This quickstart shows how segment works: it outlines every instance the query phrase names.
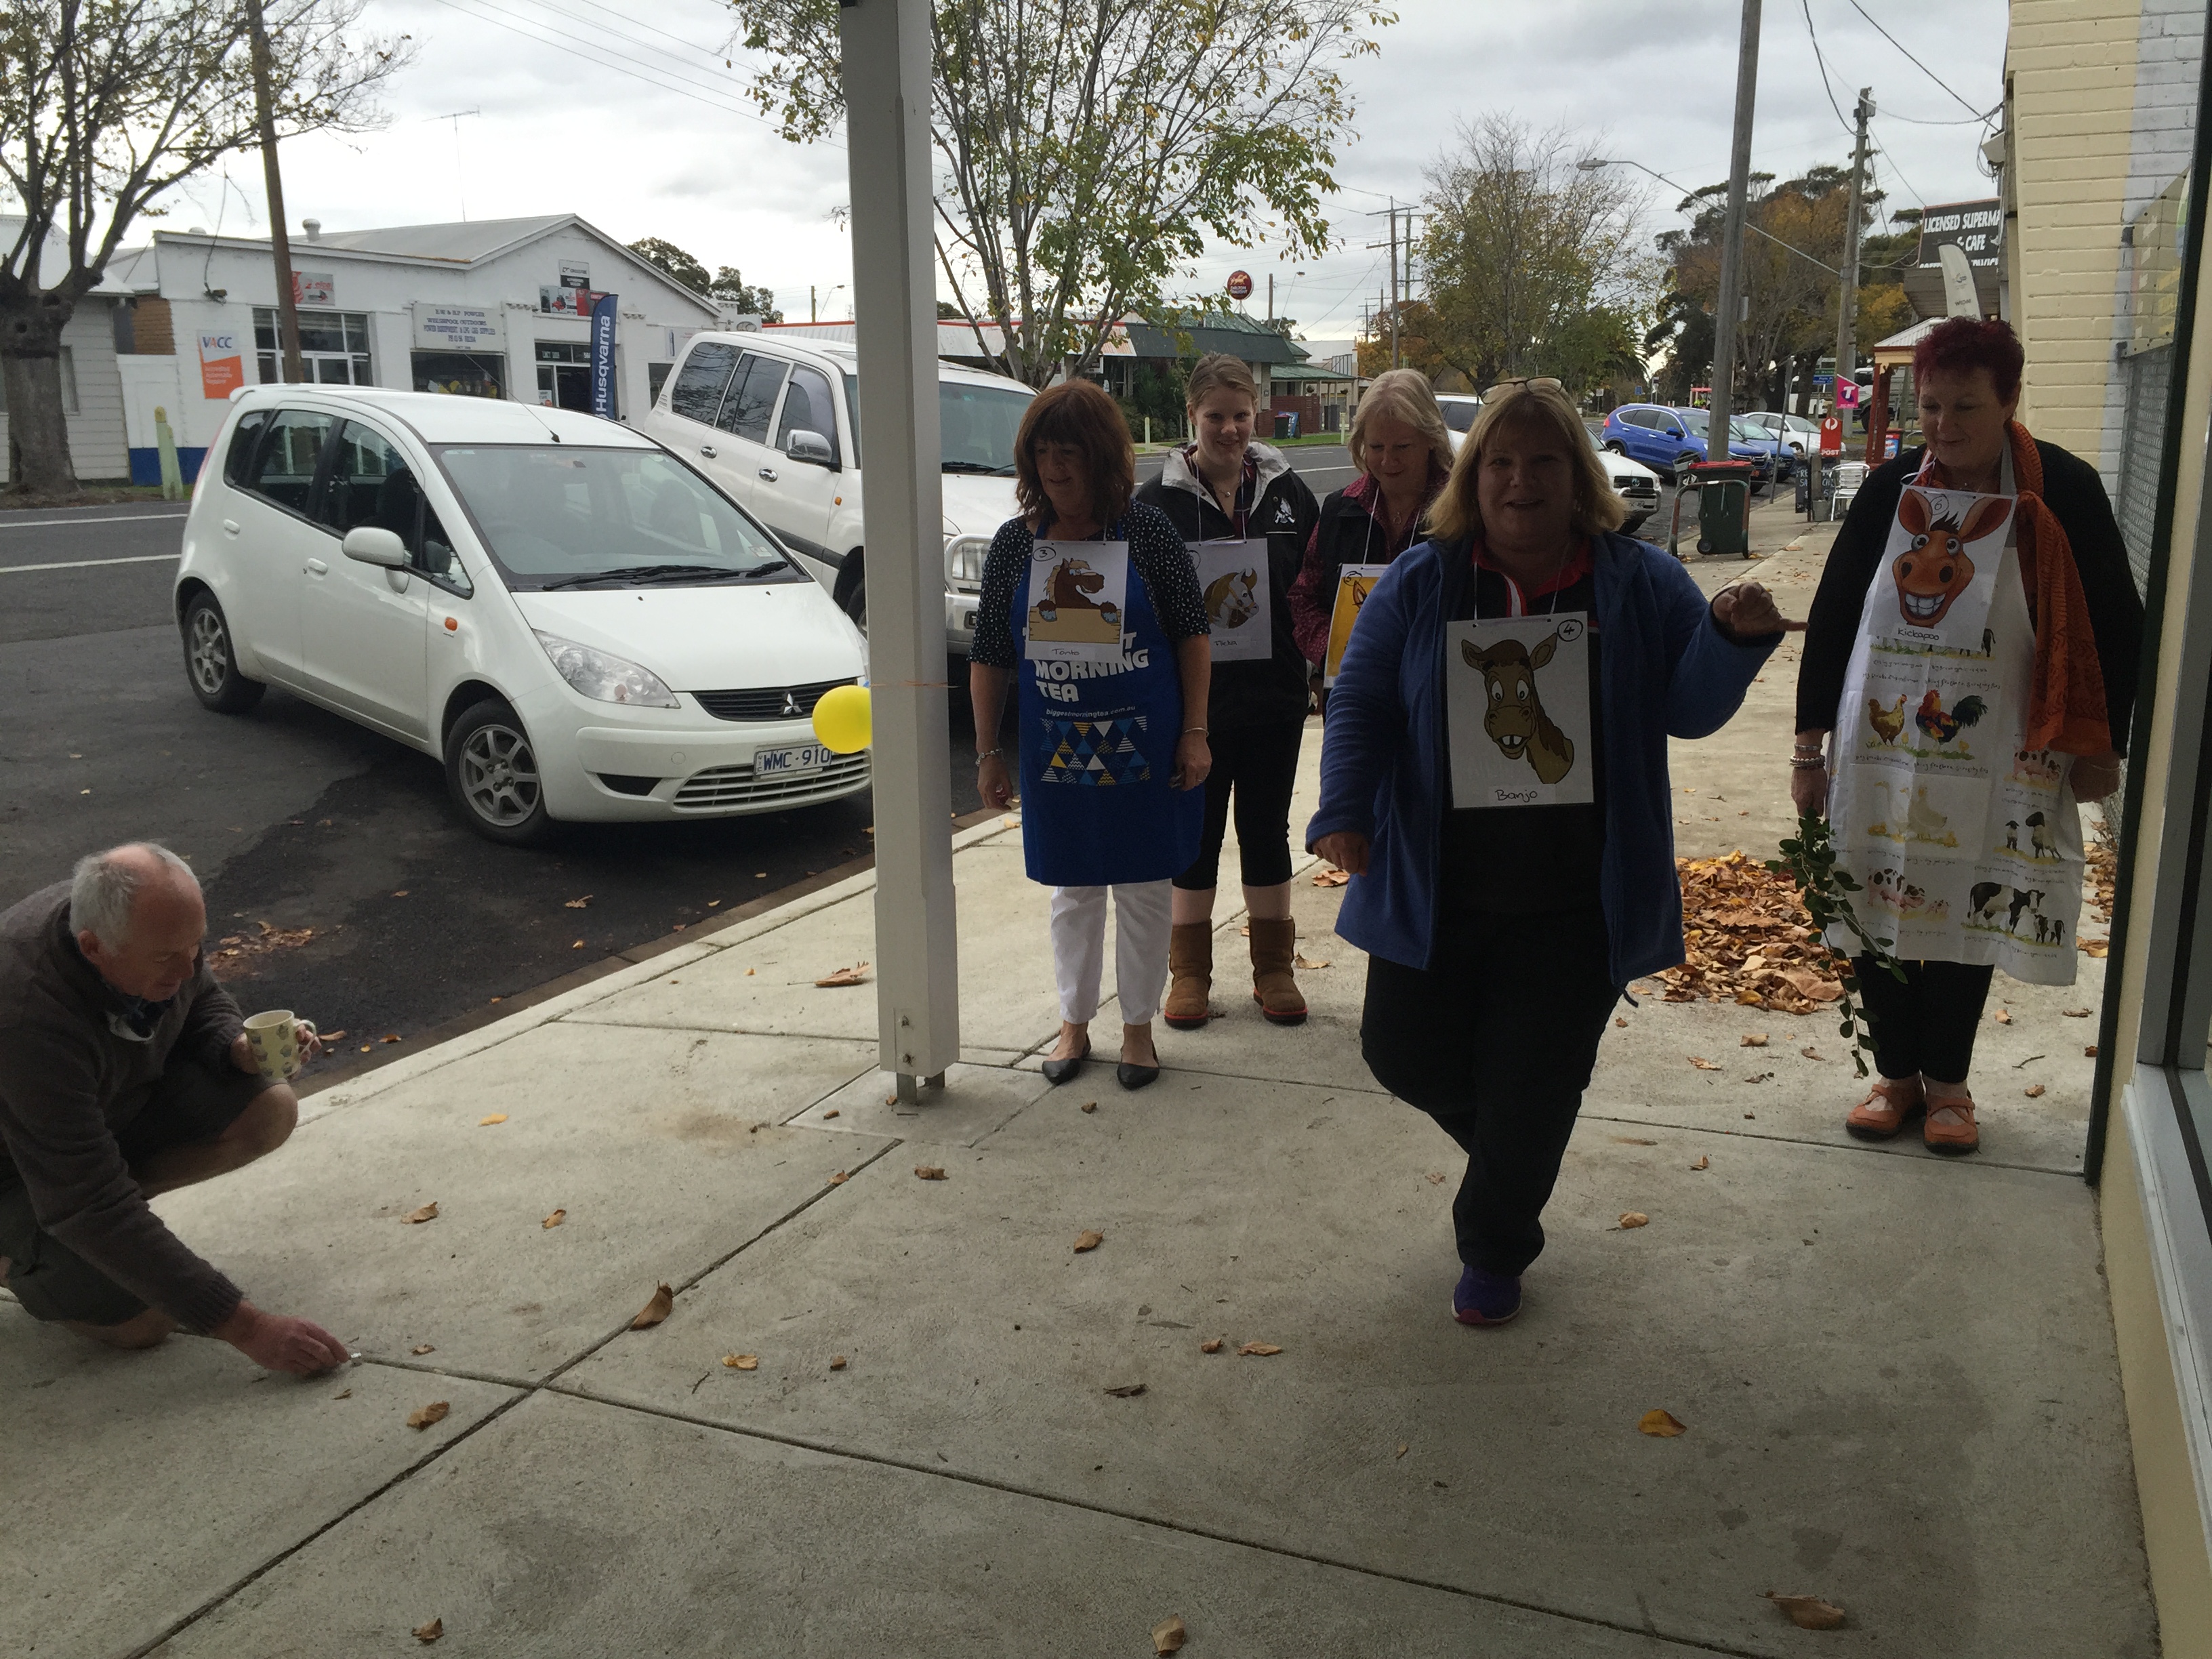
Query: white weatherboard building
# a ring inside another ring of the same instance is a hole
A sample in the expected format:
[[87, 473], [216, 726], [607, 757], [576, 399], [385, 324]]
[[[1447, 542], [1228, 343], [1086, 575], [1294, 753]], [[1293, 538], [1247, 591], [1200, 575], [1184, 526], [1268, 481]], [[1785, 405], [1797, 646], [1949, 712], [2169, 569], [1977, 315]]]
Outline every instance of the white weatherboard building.
[[[719, 325], [718, 309], [574, 214], [329, 233], [308, 219], [290, 246], [307, 380], [499, 398], [589, 410], [589, 312], [598, 294], [618, 295], [615, 368], [617, 419], [647, 407], [692, 333]], [[217, 429], [234, 388], [283, 380], [276, 344], [275, 273], [268, 240], [159, 231], [149, 246], [118, 255], [101, 291], [129, 294], [114, 325], [131, 476], [138, 482], [159, 482], [155, 410], [166, 410], [189, 481]]]

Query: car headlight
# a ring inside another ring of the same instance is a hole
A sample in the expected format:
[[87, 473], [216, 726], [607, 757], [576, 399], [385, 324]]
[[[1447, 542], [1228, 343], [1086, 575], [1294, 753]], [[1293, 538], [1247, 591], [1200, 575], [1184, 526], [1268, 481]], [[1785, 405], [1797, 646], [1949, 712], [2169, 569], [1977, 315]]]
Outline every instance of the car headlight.
[[594, 700], [625, 705], [673, 708], [682, 707], [678, 699], [661, 678], [641, 665], [585, 645], [538, 630], [532, 630], [560, 675], [575, 691]]
[[984, 566], [991, 545], [990, 538], [979, 536], [960, 536], [948, 538], [945, 547], [945, 575], [948, 586], [957, 590], [980, 591], [982, 584]]

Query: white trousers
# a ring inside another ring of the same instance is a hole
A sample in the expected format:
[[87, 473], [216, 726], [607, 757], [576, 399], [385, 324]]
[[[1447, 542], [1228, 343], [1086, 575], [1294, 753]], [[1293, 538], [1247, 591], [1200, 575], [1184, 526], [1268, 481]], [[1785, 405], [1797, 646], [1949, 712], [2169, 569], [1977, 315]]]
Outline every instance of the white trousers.
[[1050, 933], [1062, 1020], [1086, 1024], [1099, 1011], [1109, 894], [1112, 896], [1116, 930], [1116, 988], [1124, 1024], [1148, 1024], [1160, 1012], [1168, 971], [1171, 921], [1171, 881], [1054, 888], [1050, 905]]

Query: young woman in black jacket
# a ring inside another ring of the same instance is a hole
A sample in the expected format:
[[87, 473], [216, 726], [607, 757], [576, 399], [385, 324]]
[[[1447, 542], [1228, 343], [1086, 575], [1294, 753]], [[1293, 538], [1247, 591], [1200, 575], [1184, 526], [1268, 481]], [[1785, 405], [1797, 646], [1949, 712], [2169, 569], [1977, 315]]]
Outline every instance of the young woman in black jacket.
[[[1178, 1030], [1201, 1030], [1210, 1019], [1212, 915], [1219, 857], [1232, 807], [1237, 828], [1256, 1003], [1270, 1023], [1298, 1024], [1308, 1012], [1294, 977], [1295, 927], [1290, 911], [1291, 863], [1287, 821], [1309, 699], [1305, 661], [1293, 636], [1288, 597], [1319, 512], [1310, 490], [1276, 449], [1251, 439], [1260, 399], [1247, 365], [1224, 353], [1200, 360], [1187, 383], [1187, 404], [1194, 441], [1169, 453], [1162, 476], [1139, 489], [1135, 499], [1167, 514], [1204, 571], [1209, 569], [1207, 543], [1243, 543], [1246, 551], [1203, 586], [1218, 645], [1241, 628], [1267, 629], [1253, 645], [1265, 655], [1213, 661], [1209, 715], [1212, 769], [1207, 778], [1204, 836], [1198, 858], [1174, 881], [1170, 990], [1162, 1017]], [[1261, 580], [1265, 584], [1265, 616], [1258, 615]]]

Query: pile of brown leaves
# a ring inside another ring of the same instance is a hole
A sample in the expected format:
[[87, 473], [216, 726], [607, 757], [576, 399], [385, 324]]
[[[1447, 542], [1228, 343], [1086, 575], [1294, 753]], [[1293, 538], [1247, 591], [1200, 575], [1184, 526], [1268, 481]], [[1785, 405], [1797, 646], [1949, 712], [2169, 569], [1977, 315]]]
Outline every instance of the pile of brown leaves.
[[[2085, 849], [2086, 921], [2109, 927], [2113, 915], [2117, 869], [2117, 845], [2105, 821], [2100, 818], [2090, 826], [2092, 832]], [[2079, 948], [2087, 955], [2101, 958], [2109, 953], [2109, 939], [2078, 938]]]
[[1739, 850], [1720, 859], [1676, 860], [1684, 902], [1686, 962], [1659, 973], [1667, 1002], [1723, 1001], [1802, 1016], [1840, 1000], [1844, 993], [1834, 955], [1818, 939], [1792, 883]]
[[258, 933], [222, 936], [216, 948], [209, 953], [210, 970], [219, 981], [252, 976], [258, 959], [281, 950], [299, 948], [308, 943], [316, 934], [313, 927], [289, 930], [273, 928], [266, 921], [258, 922]]

